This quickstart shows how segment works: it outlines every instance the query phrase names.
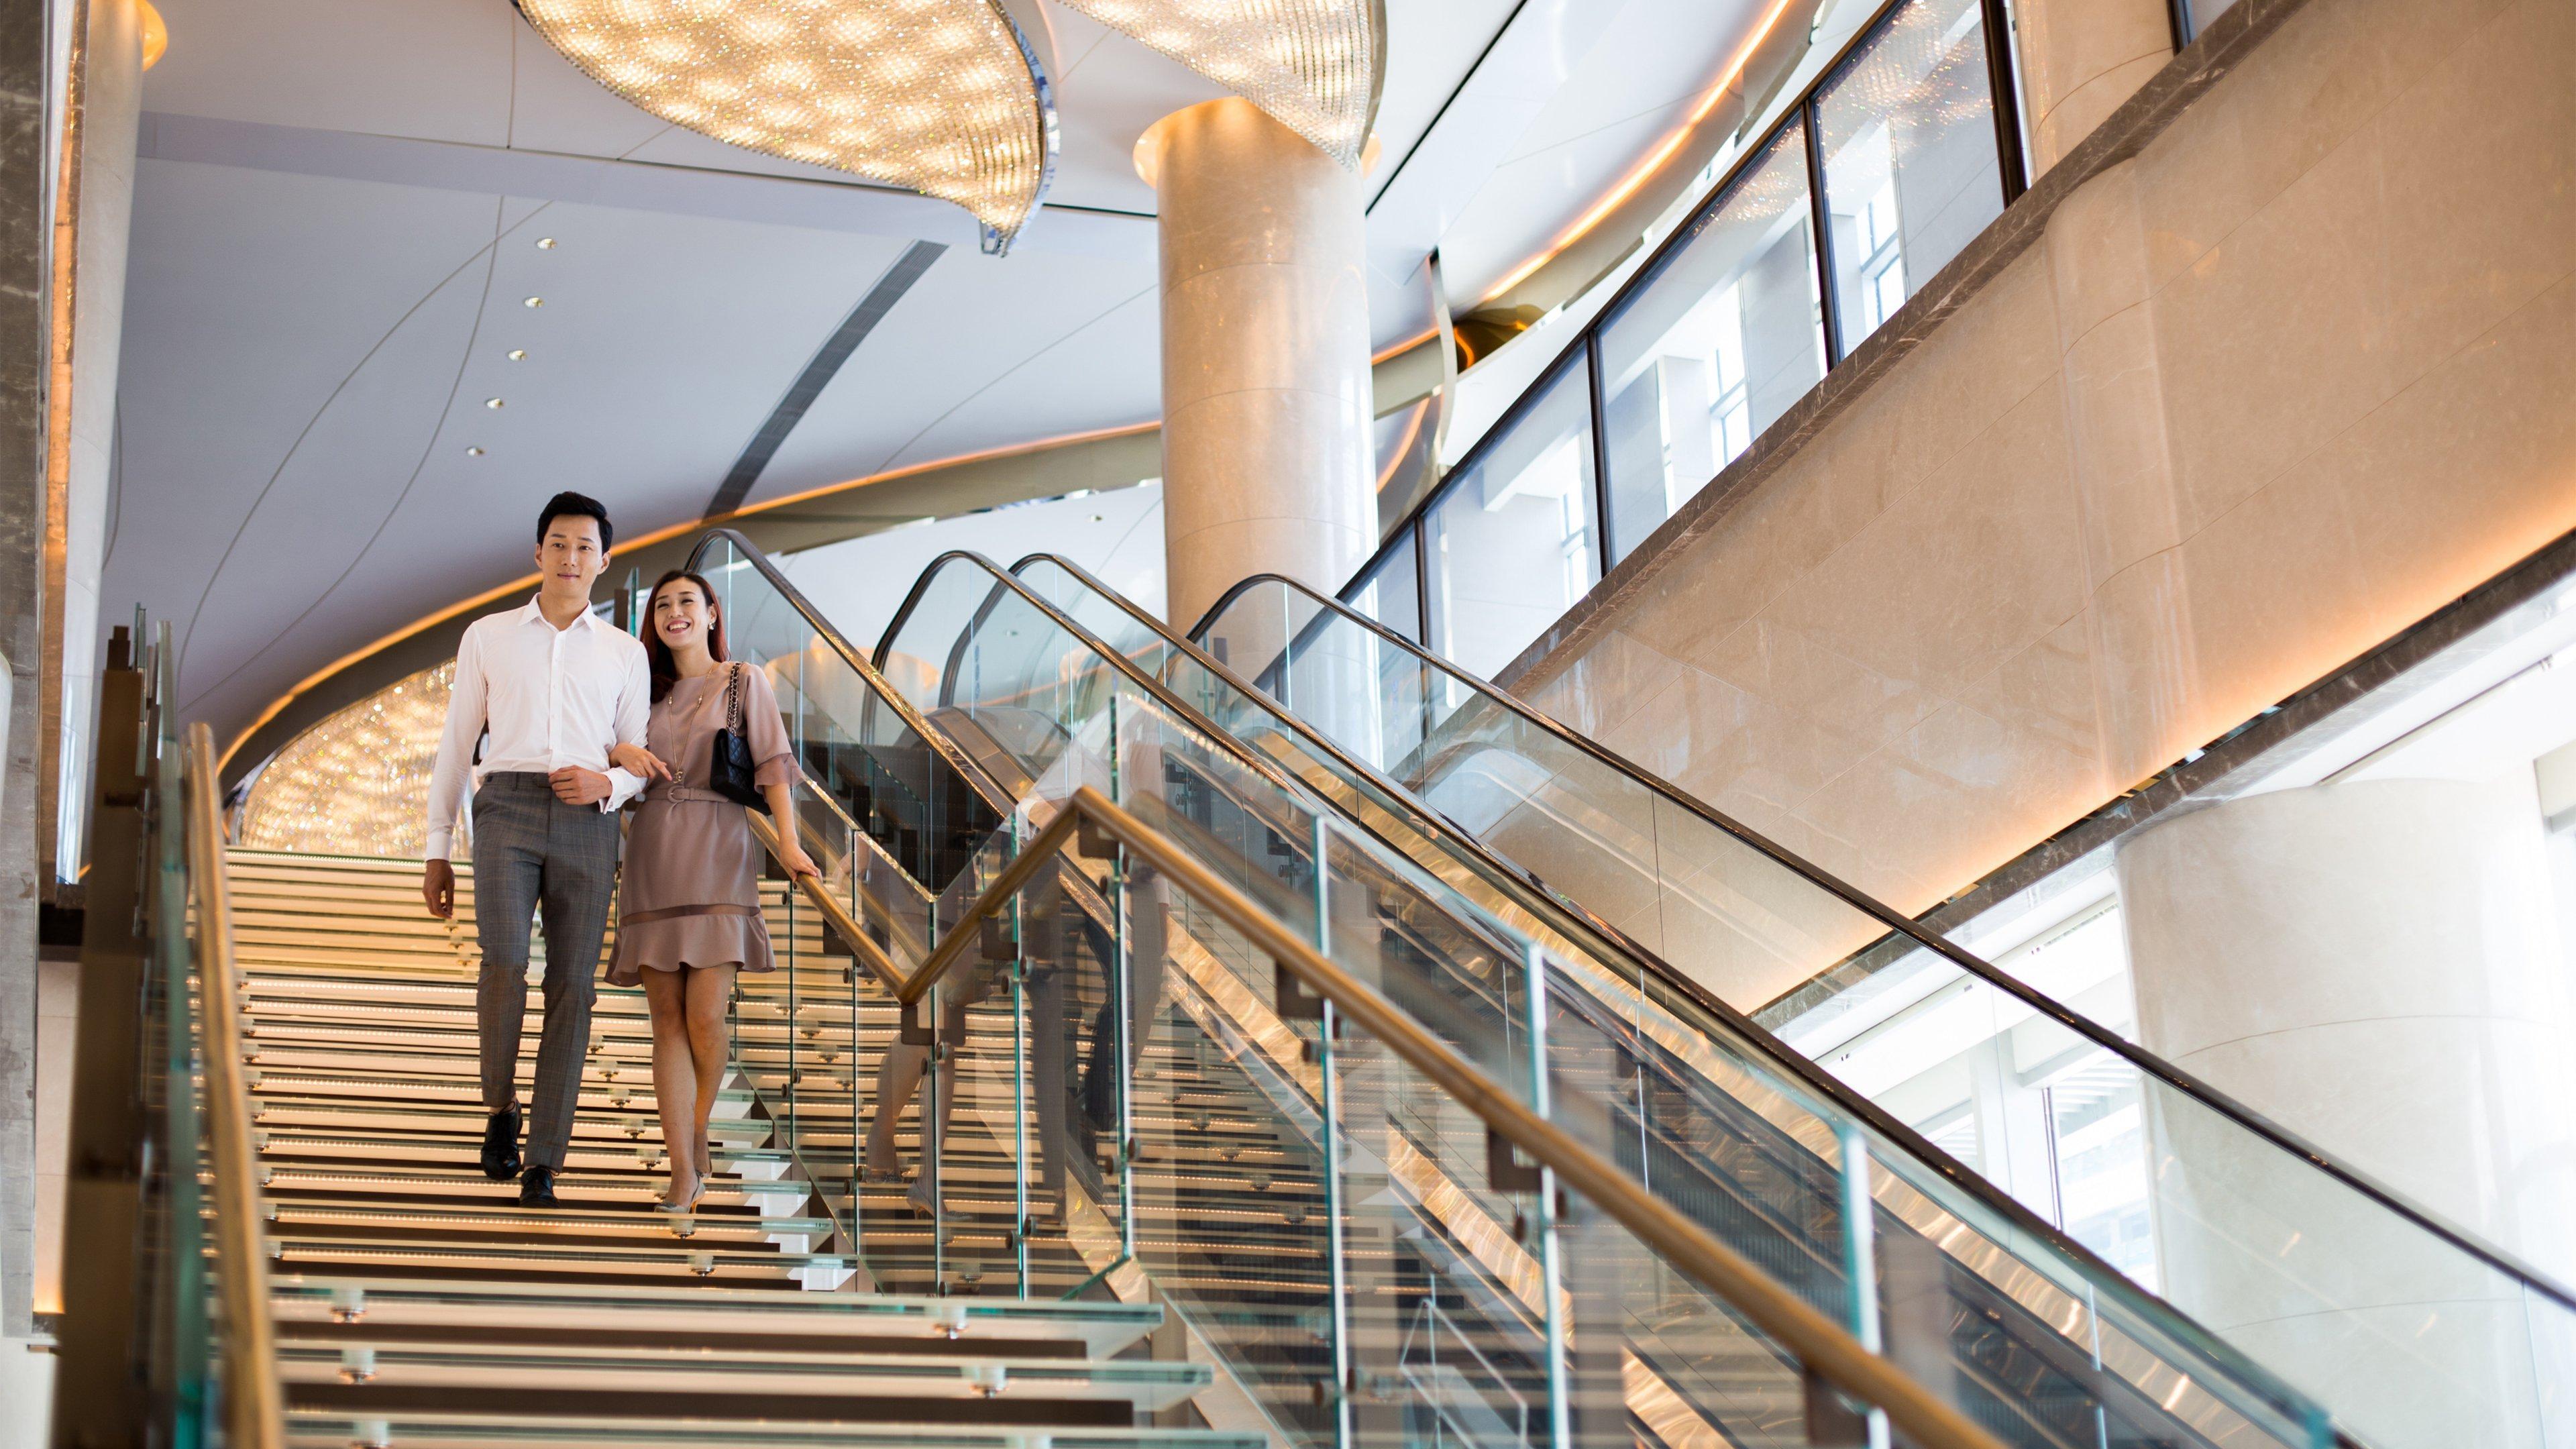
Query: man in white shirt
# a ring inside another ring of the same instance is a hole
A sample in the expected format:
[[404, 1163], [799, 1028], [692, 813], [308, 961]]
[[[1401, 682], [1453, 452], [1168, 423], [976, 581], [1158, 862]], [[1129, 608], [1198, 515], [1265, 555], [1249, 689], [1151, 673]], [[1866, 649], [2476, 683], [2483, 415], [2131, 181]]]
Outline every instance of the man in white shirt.
[[[613, 750], [643, 747], [650, 704], [645, 646], [591, 613], [591, 589], [606, 565], [614, 532], [601, 503], [568, 491], [548, 502], [538, 522], [539, 590], [528, 605], [474, 621], [460, 641], [452, 696], [430, 785], [423, 895], [433, 917], [452, 917], [455, 880], [450, 862], [454, 814], [469, 772], [474, 777], [472, 851], [481, 962], [477, 1001], [482, 1093], [489, 1116], [480, 1162], [487, 1176], [501, 1181], [521, 1172], [517, 1065], [524, 1018], [531, 916], [542, 908], [547, 955], [543, 981], [544, 1014], [519, 1202], [534, 1207], [556, 1206], [553, 1182], [567, 1151], [587, 1048], [596, 974], [617, 869], [619, 834], [616, 812], [645, 782], [610, 762]], [[489, 728], [490, 743], [479, 766], [471, 764], [476, 740]]]

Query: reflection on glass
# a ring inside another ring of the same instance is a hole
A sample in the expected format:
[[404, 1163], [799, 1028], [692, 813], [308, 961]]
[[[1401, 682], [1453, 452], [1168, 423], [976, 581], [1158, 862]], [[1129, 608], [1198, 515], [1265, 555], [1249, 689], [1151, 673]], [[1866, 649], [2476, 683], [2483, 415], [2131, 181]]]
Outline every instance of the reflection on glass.
[[1376, 419], [1373, 425], [1378, 528], [1381, 539], [1405, 520], [1435, 479], [1430, 463], [1437, 432], [1436, 398], [1427, 396]]
[[1601, 333], [1613, 561], [1625, 555], [1822, 377], [1825, 368], [1802, 126], [1785, 128], [1690, 227], [1685, 239], [1626, 300]]
[[2001, 211], [2002, 194], [1979, 0], [1913, 0], [1892, 14], [1816, 94], [1842, 351], [1854, 349]]
[[1416, 551], [1410, 535], [1397, 545], [1366, 577], [1352, 594], [1352, 607], [1408, 640], [1419, 642], [1422, 636]]
[[1588, 590], [1599, 574], [1594, 541], [1595, 481], [1588, 380], [1580, 353], [1559, 369], [1533, 402], [1478, 449], [1476, 462], [1456, 475], [1425, 519], [1432, 648], [1476, 673], [1491, 675], [1514, 657]]
[[2043, 1089], [2047, 1099], [2062, 1225], [2067, 1233], [2150, 1290], [2156, 1287], [2140, 1088], [2136, 1069], [2104, 1052], [2096, 1052]]

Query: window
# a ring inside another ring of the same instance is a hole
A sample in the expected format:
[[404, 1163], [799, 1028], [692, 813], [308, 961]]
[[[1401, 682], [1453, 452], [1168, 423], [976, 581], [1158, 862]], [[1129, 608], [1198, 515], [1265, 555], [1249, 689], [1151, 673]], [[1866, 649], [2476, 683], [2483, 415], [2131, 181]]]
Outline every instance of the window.
[[1586, 592], [1598, 576], [1594, 537], [1595, 480], [1586, 358], [1579, 350], [1541, 387], [1536, 398], [1479, 447], [1472, 462], [1446, 482], [1443, 493], [1425, 515], [1424, 551], [1429, 583], [1429, 647], [1473, 673], [1490, 676], [1510, 661]]
[[1841, 350], [1850, 353], [2001, 211], [2003, 194], [1981, 9], [1978, 0], [1913, 0], [1892, 13], [1818, 91], [1815, 106], [1822, 154]]
[[1825, 365], [1803, 127], [1794, 123], [1780, 132], [1687, 229], [1685, 236], [1618, 308], [1601, 333], [1613, 562], [1634, 548], [1822, 377]]

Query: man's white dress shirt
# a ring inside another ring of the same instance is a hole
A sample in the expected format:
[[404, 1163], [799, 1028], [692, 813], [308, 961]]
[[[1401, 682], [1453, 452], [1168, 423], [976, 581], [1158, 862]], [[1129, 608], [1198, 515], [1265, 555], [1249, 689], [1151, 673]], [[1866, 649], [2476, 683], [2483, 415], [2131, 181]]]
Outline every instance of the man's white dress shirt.
[[[607, 752], [619, 743], [645, 744], [651, 687], [644, 644], [588, 611], [562, 631], [549, 624], [534, 599], [521, 609], [482, 618], [468, 627], [459, 645], [452, 696], [430, 784], [427, 818], [429, 858], [450, 857], [454, 819], [469, 768], [476, 784], [492, 772], [550, 772], [570, 765], [607, 774], [612, 791], [598, 808], [615, 811], [644, 786], [642, 778], [608, 765]], [[491, 744], [479, 766], [472, 766], [472, 750], [488, 725]]]

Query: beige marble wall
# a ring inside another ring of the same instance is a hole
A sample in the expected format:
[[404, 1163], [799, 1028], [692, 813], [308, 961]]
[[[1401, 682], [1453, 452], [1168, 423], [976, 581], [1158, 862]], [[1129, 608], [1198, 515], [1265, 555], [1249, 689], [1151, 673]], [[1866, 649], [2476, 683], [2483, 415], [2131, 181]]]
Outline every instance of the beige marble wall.
[[1533, 701], [1903, 909], [1923, 910], [2187, 752], [2343, 663], [2576, 524], [2576, 8], [2558, 0], [2314, 0], [2125, 165], [2088, 183], [2036, 244], [1604, 620], [1605, 628], [1526, 675]]

